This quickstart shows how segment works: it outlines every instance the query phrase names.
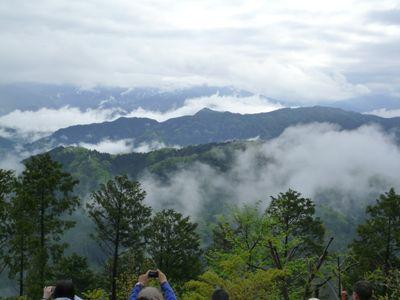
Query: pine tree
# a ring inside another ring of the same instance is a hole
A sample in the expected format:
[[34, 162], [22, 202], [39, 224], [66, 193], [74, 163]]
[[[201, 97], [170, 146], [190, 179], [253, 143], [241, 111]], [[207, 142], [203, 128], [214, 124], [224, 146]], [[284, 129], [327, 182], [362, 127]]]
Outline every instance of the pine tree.
[[19, 191], [21, 187], [19, 180], [16, 185], [16, 189], [17, 193], [10, 203], [8, 212], [9, 220], [9, 229], [8, 252], [5, 256], [5, 260], [9, 270], [8, 274], [11, 279], [18, 277], [19, 293], [20, 296], [24, 295], [26, 282], [26, 274], [31, 265], [31, 260], [32, 256], [30, 254], [34, 248], [32, 244], [34, 233], [34, 223], [32, 223], [30, 206], [28, 201], [24, 201], [25, 199], [21, 197]]
[[116, 176], [113, 180], [109, 180], [106, 184], [102, 184], [99, 190], [91, 194], [92, 201], [87, 205], [89, 215], [94, 222], [96, 227], [96, 233], [95, 237], [103, 249], [111, 260], [110, 284], [111, 288], [111, 299], [116, 300], [117, 280], [119, 273], [119, 266], [118, 262], [121, 255], [124, 251], [132, 251], [135, 255], [135, 261], [140, 262], [145, 251], [145, 241], [148, 234], [147, 230], [151, 214], [151, 208], [143, 204], [146, 193], [141, 189], [140, 184], [136, 181], [130, 181], [126, 175], [121, 176]]
[[197, 276], [200, 271], [200, 259], [201, 253], [199, 240], [199, 236], [196, 232], [197, 224], [190, 222], [189, 217], [184, 217], [179, 213], [171, 209], [160, 211], [153, 217], [150, 228], [151, 234], [149, 244], [149, 254], [155, 265], [154, 266], [167, 273], [168, 277], [175, 282], [184, 282]]
[[28, 295], [33, 298], [39, 298], [46, 281], [51, 278], [51, 265], [62, 257], [63, 252], [67, 245], [59, 241], [66, 230], [74, 226], [74, 222], [66, 219], [64, 216], [72, 213], [79, 204], [79, 199], [72, 194], [74, 188], [78, 181], [74, 180], [71, 175], [62, 171], [62, 165], [51, 159], [50, 155], [46, 153], [32, 157], [24, 162], [25, 168], [19, 180], [18, 187], [16, 191], [16, 200], [15, 209], [21, 208], [21, 214], [15, 211], [15, 223], [19, 224], [18, 229], [20, 231], [20, 240], [15, 243], [20, 243], [21, 247], [20, 255], [24, 250], [28, 251], [31, 261], [27, 276]]
[[10, 229], [9, 208], [10, 202], [9, 198], [14, 189], [14, 184], [15, 180], [13, 172], [11, 171], [0, 169], [0, 275], [6, 267], [6, 264], [4, 260], [7, 245], [10, 235]]

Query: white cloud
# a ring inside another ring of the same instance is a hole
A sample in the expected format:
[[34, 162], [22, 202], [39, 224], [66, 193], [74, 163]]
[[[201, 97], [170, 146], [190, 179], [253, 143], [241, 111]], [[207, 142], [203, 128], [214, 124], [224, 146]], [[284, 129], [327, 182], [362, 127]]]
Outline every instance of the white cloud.
[[180, 148], [176, 145], [172, 146], [169, 146], [163, 143], [158, 141], [154, 141], [147, 143], [143, 142], [136, 145], [135, 144], [133, 139], [124, 139], [118, 140], [104, 139], [97, 144], [85, 143], [81, 143], [73, 146], [79, 146], [87, 149], [94, 150], [102, 153], [117, 154], [124, 154], [134, 152], [138, 152], [145, 153], [167, 147], [172, 148]]
[[400, 166], [400, 150], [391, 136], [384, 133], [378, 128], [373, 126], [365, 126], [349, 131], [342, 131], [336, 126], [328, 124], [312, 124], [288, 128], [282, 135], [275, 139], [264, 143], [257, 143], [249, 147], [245, 151], [237, 150], [232, 167], [228, 172], [222, 173], [205, 164], [197, 164], [189, 168], [170, 175], [170, 184], [163, 184], [149, 174], [143, 177], [143, 184], [148, 193], [148, 202], [156, 207], [171, 206], [180, 211], [196, 216], [202, 209], [206, 209], [210, 199], [226, 199], [230, 203], [254, 202], [260, 200], [268, 200], [270, 195], [276, 195], [290, 188], [297, 190], [309, 197], [321, 200], [321, 195], [328, 200], [335, 192], [339, 195], [329, 200], [327, 204], [337, 209], [348, 209], [351, 202], [363, 209], [365, 205], [390, 187], [400, 188], [398, 173]]
[[0, 127], [0, 137], [7, 138], [9, 138], [13, 136], [11, 132], [5, 129]]
[[132, 117], [146, 117], [160, 121], [164, 121], [171, 118], [174, 118], [186, 115], [193, 115], [200, 110], [206, 107], [218, 111], [229, 111], [235, 113], [250, 114], [255, 113], [268, 112], [285, 107], [280, 104], [274, 103], [257, 95], [247, 97], [229, 96], [223, 96], [216, 94], [211, 96], [187, 99], [184, 103], [183, 106], [166, 112], [152, 111], [147, 111], [140, 108], [129, 113], [127, 116]]
[[118, 0], [111, 2], [101, 0], [81, 2], [68, 0], [31, 2], [17, 0], [8, 2], [0, 6], [0, 38], [7, 47], [0, 47], [1, 82], [27, 81], [69, 83], [88, 86], [99, 84], [126, 86], [158, 86], [165, 83], [196, 83], [231, 84], [273, 97], [297, 101], [311, 101], [338, 100], [368, 93], [378, 83], [390, 84], [398, 92], [399, 70], [399, 53], [398, 49], [400, 28], [396, 24], [381, 22], [372, 12], [392, 10], [398, 6], [398, 0], [381, 0], [378, 8], [375, 1], [336, 1], [330, 4], [320, 1], [273, 1], [240, 0], [172, 1], [163, 0], [149, 1], [136, 1]]
[[16, 110], [6, 115], [0, 117], [0, 126], [16, 129], [20, 134], [32, 140], [34, 140], [47, 135], [61, 128], [79, 124], [88, 124], [102, 122], [109, 120], [112, 120], [120, 116], [115, 110], [105, 109], [90, 109], [83, 111], [73, 107], [62, 107], [64, 108], [56, 109], [42, 108], [36, 111], [26, 111]]
[[177, 145], [166, 145], [165, 143], [158, 141], [153, 141], [148, 143], [143, 142], [139, 144], [133, 148], [133, 152], [138, 152], [145, 153], [160, 149], [168, 147], [169, 148], [173, 148], [178, 149], [181, 147]]
[[[228, 96], [221, 96], [216, 94], [209, 97], [192, 98], [186, 100], [183, 106], [166, 112], [150, 111], [140, 108], [130, 112], [124, 112], [117, 108], [113, 109], [89, 109], [82, 111], [77, 108], [68, 106], [58, 109], [41, 108], [35, 111], [26, 111], [16, 110], [6, 115], [0, 117], [0, 126], [16, 129], [17, 133], [23, 138], [29, 141], [33, 141], [50, 134], [59, 129], [75, 125], [80, 125], [110, 121], [114, 120], [121, 116], [130, 117], [145, 117], [161, 121], [186, 115], [192, 115], [205, 107], [220, 111], [228, 111], [240, 113], [255, 113], [272, 111], [283, 107], [282, 105], [271, 102], [257, 95], [248, 97]], [[152, 145], [146, 145], [138, 149], [141, 151], [148, 149], [157, 149], [156, 144]], [[7, 137], [7, 132], [0, 128], [0, 136]]]
[[400, 117], [400, 109], [392, 109], [380, 108], [382, 109], [377, 109], [369, 112], [365, 112], [365, 114], [370, 114], [375, 115], [386, 118]]
[[79, 143], [78, 146], [88, 149], [93, 150], [95, 150], [102, 153], [117, 154], [121, 154], [133, 152], [133, 140], [129, 139], [116, 140], [118, 141], [107, 139], [105, 139], [96, 144], [84, 143]]
[[0, 155], [0, 169], [10, 170], [14, 170], [17, 174], [19, 174], [23, 171], [24, 167], [22, 163], [21, 163], [24, 158], [27, 158], [21, 156], [17, 153], [8, 153], [4, 155]]

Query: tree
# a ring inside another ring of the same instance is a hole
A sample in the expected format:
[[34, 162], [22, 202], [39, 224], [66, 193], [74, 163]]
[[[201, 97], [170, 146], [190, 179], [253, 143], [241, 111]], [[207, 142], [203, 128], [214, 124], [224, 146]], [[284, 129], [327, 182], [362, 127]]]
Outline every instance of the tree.
[[[321, 221], [314, 216], [315, 212], [315, 206], [311, 199], [301, 197], [301, 194], [293, 190], [289, 189], [286, 193], [281, 193], [276, 197], [271, 197], [271, 201], [266, 211], [266, 216], [271, 222], [270, 226], [272, 238], [268, 242], [268, 248], [275, 267], [282, 270], [297, 264], [300, 262], [310, 265], [310, 261], [306, 262], [307, 258], [315, 256], [321, 257], [322, 261], [319, 261], [315, 264], [320, 268], [325, 260], [327, 254], [323, 247], [325, 230]], [[289, 286], [294, 285], [305, 286], [307, 290], [305, 293], [307, 297], [310, 292], [310, 279], [313, 280], [315, 276], [308, 277], [308, 281], [304, 281], [305, 276], [300, 272], [294, 272], [292, 276], [283, 278], [281, 287], [282, 291], [282, 295], [284, 299], [289, 299]], [[296, 262], [297, 258], [301, 260]]]
[[[31, 263], [27, 274], [28, 292], [30, 297], [35, 298], [39, 298], [46, 280], [51, 277], [51, 264], [61, 258], [63, 252], [67, 245], [60, 242], [61, 238], [66, 230], [74, 226], [74, 222], [66, 219], [65, 215], [71, 214], [79, 204], [79, 198], [72, 194], [74, 188], [78, 181], [73, 179], [71, 175], [62, 171], [62, 165], [51, 159], [50, 155], [47, 153], [32, 157], [24, 162], [25, 168], [19, 180], [16, 192], [16, 198], [15, 209], [21, 209], [22, 213], [15, 212], [14, 222], [20, 224], [17, 230], [21, 230], [20, 235], [20, 243], [26, 242], [25, 237], [29, 236], [29, 243], [28, 252], [31, 258]], [[28, 218], [26, 213], [29, 213]]]
[[199, 236], [196, 232], [197, 224], [190, 222], [189, 217], [184, 217], [179, 213], [171, 209], [160, 211], [153, 217], [150, 228], [151, 235], [150, 236], [148, 252], [154, 263], [155, 267], [167, 272], [169, 278], [173, 281], [181, 283], [185, 281], [193, 278], [199, 274], [200, 270], [200, 258], [201, 254]]
[[313, 202], [309, 199], [304, 198], [297, 192], [290, 190], [273, 198], [264, 213], [260, 211], [259, 205], [247, 205], [242, 208], [235, 209], [225, 218], [220, 218], [219, 222], [214, 231], [214, 237], [213, 248], [209, 251], [207, 256], [209, 265], [214, 272], [225, 278], [227, 271], [220, 267], [229, 265], [237, 276], [249, 276], [248, 273], [271, 270], [279, 271], [280, 276], [275, 277], [277, 286], [283, 299], [293, 299], [308, 298], [312, 294], [317, 292], [325, 283], [323, 278], [324, 273], [328, 273], [327, 263], [329, 259], [328, 250], [332, 241], [331, 239], [324, 247], [324, 229], [320, 220], [314, 216], [315, 211]]
[[[369, 272], [374, 272], [379, 271], [385, 277], [389, 277], [393, 270], [400, 268], [400, 211], [400, 197], [392, 187], [387, 193], [383, 194], [376, 200], [376, 204], [368, 206], [366, 210], [368, 217], [364, 224], [359, 225], [357, 230], [358, 236], [350, 246], [350, 250], [354, 257], [359, 263], [353, 275], [353, 281]], [[379, 291], [384, 294], [386, 293], [386, 288]]]
[[[25, 281], [26, 273], [31, 264], [31, 257], [30, 253], [32, 249], [32, 243], [34, 231], [34, 224], [31, 218], [31, 212], [29, 203], [22, 198], [18, 192], [12, 199], [8, 208], [9, 230], [8, 247], [8, 251], [4, 258], [5, 263], [8, 267], [9, 270], [8, 275], [12, 280], [18, 274], [19, 294], [20, 296], [24, 295], [26, 282]], [[22, 187], [18, 179], [16, 187], [17, 191]]]
[[[282, 236], [283, 252], [283, 257], [289, 259], [293, 256], [306, 256], [320, 253], [323, 248], [323, 241], [325, 230], [320, 219], [315, 216], [315, 205], [310, 198], [303, 198], [299, 192], [290, 189], [285, 193], [281, 193], [276, 197], [271, 197], [271, 201], [266, 211], [266, 215], [271, 221], [272, 232], [274, 236]], [[291, 256], [288, 256], [290, 251], [290, 244], [296, 239], [298, 240]]]
[[151, 214], [151, 208], [143, 204], [146, 193], [141, 188], [139, 182], [135, 181], [130, 181], [126, 175], [121, 176], [116, 176], [113, 180], [109, 180], [106, 184], [102, 184], [99, 190], [91, 194], [91, 201], [87, 206], [89, 214], [96, 227], [96, 233], [95, 237], [105, 252], [111, 259], [111, 272], [110, 276], [111, 296], [112, 300], [116, 300], [117, 281], [119, 270], [118, 262], [121, 255], [127, 251], [132, 251], [135, 255], [135, 260], [139, 265], [145, 251], [145, 243], [148, 233], [148, 226]]
[[15, 179], [14, 174], [12, 171], [0, 169], [0, 262], [2, 262], [0, 268], [0, 274], [5, 270], [6, 264], [4, 261], [4, 251], [7, 245], [7, 242], [10, 236], [9, 211], [9, 198], [14, 189], [14, 185]]

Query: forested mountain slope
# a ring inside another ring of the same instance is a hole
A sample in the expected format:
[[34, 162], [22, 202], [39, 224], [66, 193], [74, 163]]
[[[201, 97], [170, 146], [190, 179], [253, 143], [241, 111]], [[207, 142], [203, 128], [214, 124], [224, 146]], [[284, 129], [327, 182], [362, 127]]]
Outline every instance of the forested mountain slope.
[[257, 137], [263, 140], [267, 140], [279, 136], [287, 127], [303, 124], [322, 122], [337, 124], [343, 129], [354, 129], [367, 124], [377, 124], [387, 131], [393, 130], [398, 133], [400, 128], [400, 118], [384, 118], [347, 111], [335, 108], [317, 106], [304, 108], [286, 108], [267, 113], [251, 114], [241, 114], [226, 112], [219, 112], [208, 109], [204, 109], [192, 116], [186, 116], [175, 118], [160, 122], [146, 118], [121, 118], [114, 121], [95, 124], [73, 126], [59, 130], [50, 136], [33, 143], [28, 147], [32, 149], [44, 147], [52, 148], [62, 145], [76, 145], [80, 143], [96, 144], [105, 139], [113, 140], [132, 139], [135, 144], [145, 143], [160, 142], [168, 146], [183, 146], [235, 140], [244, 140]]

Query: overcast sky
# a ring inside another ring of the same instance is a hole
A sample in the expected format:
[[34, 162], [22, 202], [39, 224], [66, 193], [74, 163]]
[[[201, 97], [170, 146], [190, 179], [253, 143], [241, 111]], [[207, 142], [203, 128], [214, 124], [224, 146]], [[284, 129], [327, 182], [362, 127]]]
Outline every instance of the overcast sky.
[[15, 0], [0, 2], [0, 83], [28, 81], [55, 83], [70, 83], [82, 86], [103, 85], [134, 86], [147, 86], [182, 85], [202, 83], [217, 85], [227, 84], [280, 99], [310, 101], [339, 100], [377, 92], [400, 96], [400, 1], [382, 0], [289, 1], [217, 0], [148, 0], [144, 1], [120, 0], [107, 1], [103, 0], [46, 0], [30, 1]]

